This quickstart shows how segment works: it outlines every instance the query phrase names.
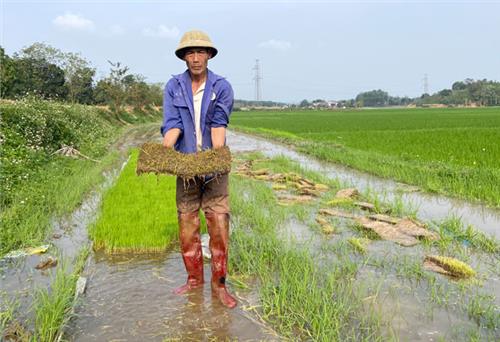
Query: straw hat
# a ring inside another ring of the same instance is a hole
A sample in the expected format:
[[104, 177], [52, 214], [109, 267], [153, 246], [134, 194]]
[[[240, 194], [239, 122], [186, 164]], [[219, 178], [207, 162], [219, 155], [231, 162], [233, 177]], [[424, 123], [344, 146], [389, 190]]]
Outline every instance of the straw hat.
[[213, 45], [208, 35], [201, 31], [197, 30], [193, 30], [187, 32], [183, 35], [177, 48], [175, 51], [176, 56], [182, 60], [184, 56], [185, 49], [195, 47], [203, 47], [208, 48], [211, 52], [211, 58], [215, 57], [218, 51]]

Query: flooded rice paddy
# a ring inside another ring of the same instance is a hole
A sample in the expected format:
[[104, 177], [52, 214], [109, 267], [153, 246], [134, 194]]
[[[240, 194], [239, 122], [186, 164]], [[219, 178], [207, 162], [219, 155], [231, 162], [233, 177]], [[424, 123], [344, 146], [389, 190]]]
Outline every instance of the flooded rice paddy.
[[[242, 290], [232, 287], [241, 302], [235, 310], [226, 310], [211, 296], [209, 282], [204, 288], [184, 296], [173, 295], [172, 290], [184, 282], [186, 275], [178, 248], [174, 247], [169, 253], [150, 255], [126, 255], [112, 256], [100, 253], [91, 253], [82, 276], [87, 279], [86, 291], [79, 301], [73, 318], [65, 329], [65, 338], [71, 341], [111, 340], [116, 341], [157, 341], [172, 340], [187, 341], [214, 340], [281, 340], [278, 336], [249, 309], [258, 306], [258, 296], [255, 290]], [[456, 336], [459, 340], [465, 337], [460, 334], [475, 325], [461, 310], [454, 310], [464, 303], [452, 302], [441, 305], [438, 297], [431, 306], [426, 299], [433, 290], [437, 297], [458, 291], [454, 285], [447, 287], [446, 282], [439, 282], [439, 286], [431, 286], [412, 275], [401, 278], [393, 274], [405, 274], [414, 261], [420, 261], [426, 252], [420, 247], [405, 248], [388, 241], [378, 241], [367, 246], [367, 253], [374, 256], [361, 266], [356, 276], [360, 280], [367, 280], [376, 287], [376, 296], [366, 299], [367, 305], [376, 306], [391, 326], [398, 339], [412, 341], [435, 341], [440, 336]], [[233, 153], [258, 151], [269, 157], [283, 155], [297, 162], [303, 167], [341, 181], [362, 191], [370, 190], [384, 193], [388, 202], [400, 197], [405, 204], [416, 208], [417, 218], [426, 221], [441, 220], [452, 215], [488, 234], [500, 237], [500, 211], [438, 195], [419, 192], [401, 192], [400, 184], [332, 164], [321, 162], [298, 153], [286, 146], [239, 133], [228, 132], [228, 143]], [[127, 158], [127, 150], [148, 141], [158, 141], [160, 137], [156, 125], [134, 131], [114, 146], [122, 154], [114, 169], [108, 171], [106, 184], [86, 198], [80, 207], [70, 217], [54, 222], [54, 233], [49, 254], [62, 258], [73, 258], [82, 246], [89, 243], [86, 228], [95, 218], [103, 189], [111, 186]], [[28, 322], [33, 319], [30, 311], [31, 299], [35, 288], [49, 286], [53, 269], [41, 271], [33, 269], [41, 259], [41, 254], [0, 261], [0, 293], [20, 301], [19, 312], [24, 313], [18, 320]], [[310, 246], [311, 252], [334, 258], [338, 250], [339, 233], [326, 238], [312, 230], [309, 224], [292, 217], [278, 231], [288, 243]], [[498, 275], [482, 280], [483, 290], [493, 294], [492, 304], [500, 306], [500, 281]], [[347, 219], [334, 219], [340, 234], [353, 235]], [[470, 265], [479, 270], [486, 268], [483, 261], [471, 256]], [[210, 279], [209, 264], [205, 262], [205, 279]], [[388, 264], [386, 272], [379, 266], [383, 263]]]

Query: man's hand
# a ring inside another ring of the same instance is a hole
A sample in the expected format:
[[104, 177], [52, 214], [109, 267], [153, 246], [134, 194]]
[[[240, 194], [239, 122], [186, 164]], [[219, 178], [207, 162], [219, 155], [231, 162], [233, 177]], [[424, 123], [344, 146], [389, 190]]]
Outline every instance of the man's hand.
[[214, 149], [220, 148], [224, 146], [225, 144], [225, 136], [226, 128], [224, 127], [216, 127], [211, 129], [212, 147]]
[[181, 132], [181, 130], [177, 128], [172, 128], [166, 132], [163, 138], [163, 146], [167, 148], [173, 148], [179, 137]]

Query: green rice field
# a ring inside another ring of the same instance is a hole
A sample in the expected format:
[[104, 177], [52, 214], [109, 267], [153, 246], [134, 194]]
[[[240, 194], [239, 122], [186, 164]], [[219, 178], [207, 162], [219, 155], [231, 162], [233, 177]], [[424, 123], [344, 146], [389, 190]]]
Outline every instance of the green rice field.
[[381, 176], [420, 186], [426, 190], [482, 202], [500, 208], [500, 108], [496, 107], [490, 108], [387, 109], [323, 111], [237, 112], [232, 115], [231, 127], [243, 131], [277, 139], [296, 146], [298, 150], [325, 160], [336, 162]]

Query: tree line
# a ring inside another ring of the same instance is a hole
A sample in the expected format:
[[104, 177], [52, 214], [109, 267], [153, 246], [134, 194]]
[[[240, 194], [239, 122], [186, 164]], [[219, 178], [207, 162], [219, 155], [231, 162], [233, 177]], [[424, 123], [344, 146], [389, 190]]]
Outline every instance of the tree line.
[[125, 106], [131, 106], [138, 111], [147, 111], [162, 104], [163, 89], [162, 84], [148, 84], [143, 75], [130, 73], [129, 68], [118, 62], [108, 61], [110, 68], [109, 74], [104, 78], [97, 80], [95, 76], [96, 70], [91, 63], [78, 53], [65, 52], [44, 43], [35, 43], [9, 56], [5, 52], [4, 48], [0, 46], [0, 98], [7, 99], [16, 99], [32, 95], [43, 98], [73, 103], [100, 105], [108, 105], [117, 118]]
[[406, 106], [410, 105], [423, 106], [437, 104], [452, 106], [469, 106], [473, 105], [480, 106], [496, 106], [500, 105], [500, 82], [485, 79], [481, 80], [476, 80], [468, 78], [463, 81], [454, 82], [451, 89], [444, 89], [432, 94], [422, 94], [420, 97], [412, 98], [406, 96], [402, 97], [391, 96], [388, 92], [379, 89], [359, 93], [355, 98], [351, 99], [335, 101], [326, 101], [318, 99], [311, 102], [304, 100], [297, 106], [305, 108], [317, 107], [318, 104], [334, 103], [334, 106], [338, 108], [353, 107], [375, 107], [398, 106]]

